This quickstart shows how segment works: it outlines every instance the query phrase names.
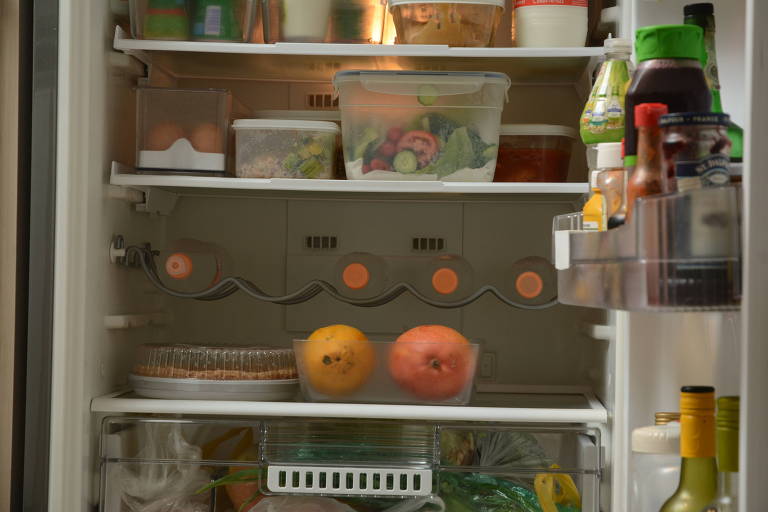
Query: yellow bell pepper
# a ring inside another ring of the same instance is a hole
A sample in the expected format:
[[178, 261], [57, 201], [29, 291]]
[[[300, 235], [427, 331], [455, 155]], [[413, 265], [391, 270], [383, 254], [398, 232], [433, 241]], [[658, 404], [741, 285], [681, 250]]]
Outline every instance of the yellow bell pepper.
[[[579, 491], [570, 475], [555, 473], [542, 473], [535, 476], [534, 483], [534, 488], [543, 512], [558, 512], [556, 504], [570, 505], [580, 507], [581, 503]], [[559, 469], [558, 465], [554, 464], [549, 468], [554, 469]]]

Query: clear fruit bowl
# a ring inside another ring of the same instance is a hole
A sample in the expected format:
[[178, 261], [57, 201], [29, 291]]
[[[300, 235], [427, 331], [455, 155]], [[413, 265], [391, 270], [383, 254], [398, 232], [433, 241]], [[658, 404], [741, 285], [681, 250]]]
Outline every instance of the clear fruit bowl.
[[305, 399], [312, 402], [349, 402], [448, 405], [465, 405], [469, 403], [478, 359], [479, 345], [472, 343], [399, 342], [361, 341], [294, 340], [294, 348], [302, 393]]

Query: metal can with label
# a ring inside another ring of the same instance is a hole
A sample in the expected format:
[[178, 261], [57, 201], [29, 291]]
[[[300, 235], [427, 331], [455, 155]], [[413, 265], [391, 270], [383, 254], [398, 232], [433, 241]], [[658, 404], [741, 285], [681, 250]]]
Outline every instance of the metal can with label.
[[687, 113], [675, 113], [662, 116], [659, 123], [663, 131], [663, 147], [664, 169], [662, 179], [664, 192], [683, 191], [707, 187], [728, 185], [730, 181], [729, 170], [731, 142], [727, 134], [730, 118], [728, 114], [709, 112], [689, 112]]

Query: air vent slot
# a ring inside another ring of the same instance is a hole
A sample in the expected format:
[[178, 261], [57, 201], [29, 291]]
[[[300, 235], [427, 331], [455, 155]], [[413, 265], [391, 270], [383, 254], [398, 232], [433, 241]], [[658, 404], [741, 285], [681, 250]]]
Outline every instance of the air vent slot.
[[305, 236], [305, 246], [307, 249], [318, 250], [333, 250], [338, 248], [338, 240], [336, 236], [326, 235]]
[[432, 470], [396, 468], [370, 468], [344, 467], [278, 466], [270, 465], [267, 470], [267, 489], [274, 493], [335, 495], [403, 496], [426, 496], [432, 492]]
[[444, 250], [446, 245], [444, 238], [434, 237], [416, 237], [412, 239], [412, 250], [416, 252], [439, 252]]
[[334, 95], [330, 93], [309, 93], [306, 97], [306, 108], [311, 109], [319, 109], [317, 110], [338, 108], [338, 97], [334, 97]]

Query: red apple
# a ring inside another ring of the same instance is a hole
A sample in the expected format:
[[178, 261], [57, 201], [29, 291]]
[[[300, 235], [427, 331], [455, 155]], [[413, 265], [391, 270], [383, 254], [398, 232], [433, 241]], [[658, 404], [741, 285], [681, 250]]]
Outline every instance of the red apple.
[[467, 339], [453, 328], [437, 325], [426, 325], [413, 328], [404, 333], [396, 340], [389, 357], [389, 372], [400, 387], [425, 400], [444, 400], [455, 397], [467, 386], [472, 376], [475, 363], [473, 352]]

